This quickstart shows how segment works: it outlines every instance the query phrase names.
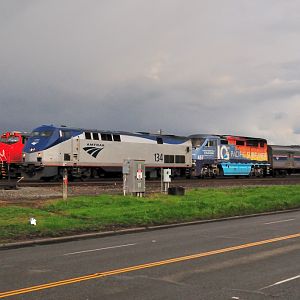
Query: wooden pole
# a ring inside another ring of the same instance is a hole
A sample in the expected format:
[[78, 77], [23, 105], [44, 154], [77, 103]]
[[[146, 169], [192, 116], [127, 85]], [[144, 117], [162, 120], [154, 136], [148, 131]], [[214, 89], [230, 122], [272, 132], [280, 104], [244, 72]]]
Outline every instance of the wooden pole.
[[65, 167], [63, 174], [63, 200], [66, 200], [68, 195], [68, 173], [66, 168]]

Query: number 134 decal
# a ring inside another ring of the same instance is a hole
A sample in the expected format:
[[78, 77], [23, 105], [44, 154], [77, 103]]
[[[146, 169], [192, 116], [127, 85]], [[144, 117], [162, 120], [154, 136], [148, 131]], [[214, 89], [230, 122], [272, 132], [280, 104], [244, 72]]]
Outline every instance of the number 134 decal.
[[161, 153], [155, 153], [154, 156], [154, 160], [157, 162], [163, 161], [163, 154]]

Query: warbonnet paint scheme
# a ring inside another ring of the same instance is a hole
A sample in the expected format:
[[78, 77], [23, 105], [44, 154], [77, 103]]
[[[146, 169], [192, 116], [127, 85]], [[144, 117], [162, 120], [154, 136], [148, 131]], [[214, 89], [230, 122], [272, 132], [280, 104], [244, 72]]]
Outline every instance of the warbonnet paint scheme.
[[148, 172], [148, 176], [156, 172], [160, 172], [160, 168], [172, 168], [174, 173], [183, 174], [187, 168], [191, 168], [192, 164], [191, 148], [191, 142], [188, 138], [170, 135], [166, 135], [143, 133], [133, 133], [117, 131], [92, 130], [77, 128], [60, 127], [44, 125], [33, 130], [30, 137], [25, 145], [23, 152], [23, 163], [25, 172], [31, 176], [42, 177], [46, 178], [60, 176], [63, 169], [67, 168], [70, 175], [82, 177], [97, 176], [113, 171], [117, 172], [121, 172], [124, 159], [138, 159], [145, 160], [146, 172]]

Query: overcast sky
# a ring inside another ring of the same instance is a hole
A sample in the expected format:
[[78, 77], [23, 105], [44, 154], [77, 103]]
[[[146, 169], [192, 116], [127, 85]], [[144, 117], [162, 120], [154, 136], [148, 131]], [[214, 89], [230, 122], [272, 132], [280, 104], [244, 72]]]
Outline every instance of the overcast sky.
[[11, 130], [30, 130], [42, 124], [63, 124], [77, 127], [134, 131], [156, 131], [160, 129], [168, 133], [181, 134], [209, 133], [246, 135], [267, 138], [270, 143], [285, 144], [300, 144], [300, 0], [290, 0], [126, 0], [0, 0], [0, 131]]

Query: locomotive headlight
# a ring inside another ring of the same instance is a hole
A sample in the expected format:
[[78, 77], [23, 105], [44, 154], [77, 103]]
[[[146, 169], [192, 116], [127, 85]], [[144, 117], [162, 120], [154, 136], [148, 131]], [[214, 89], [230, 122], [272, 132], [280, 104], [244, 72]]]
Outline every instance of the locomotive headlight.
[[25, 152], [24, 154], [23, 152], [22, 157], [25, 158], [26, 156]]
[[41, 153], [40, 152], [36, 155], [40, 158], [41, 157]]

